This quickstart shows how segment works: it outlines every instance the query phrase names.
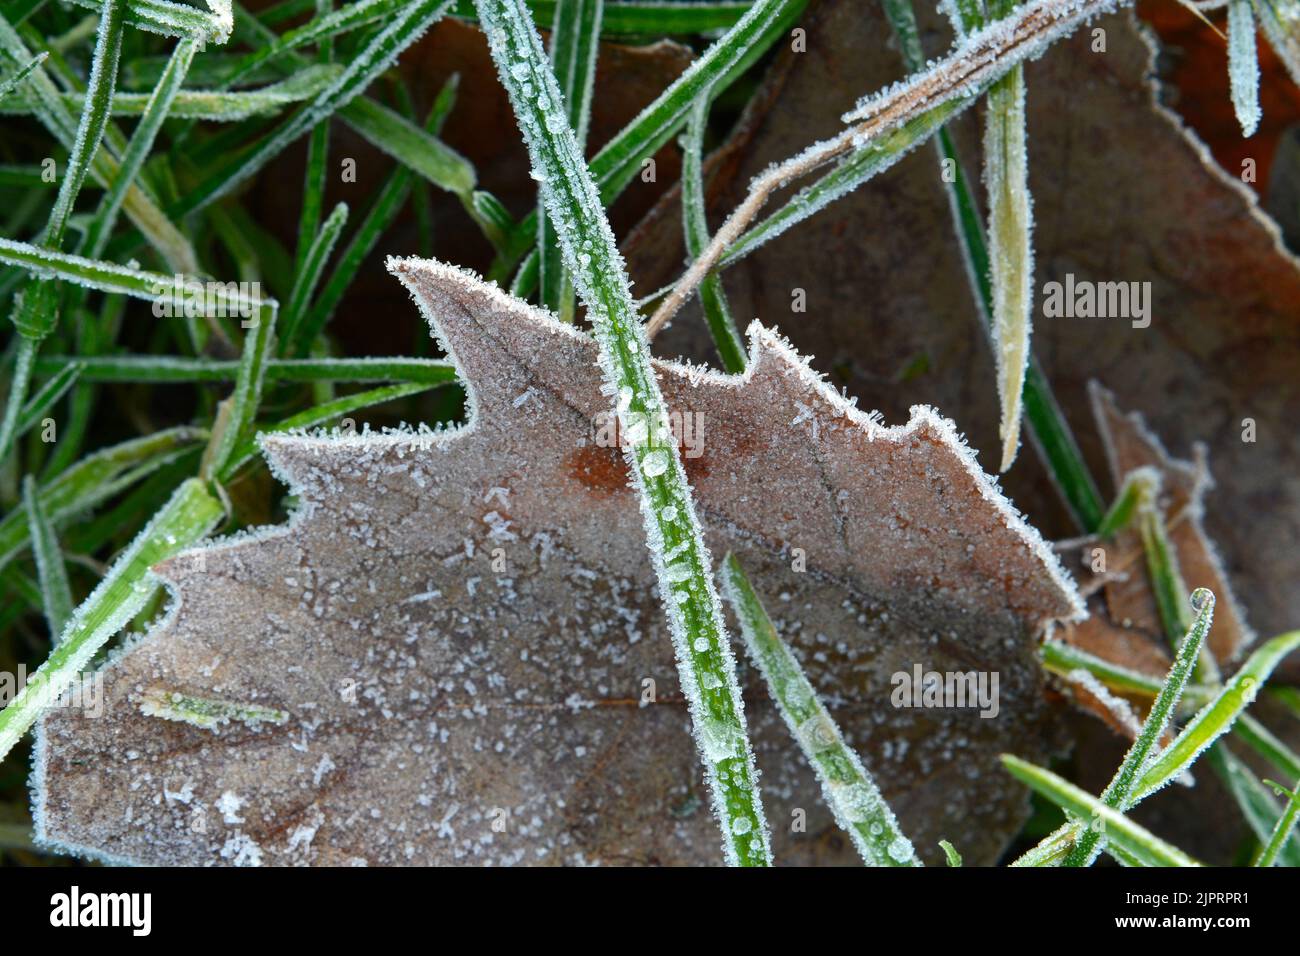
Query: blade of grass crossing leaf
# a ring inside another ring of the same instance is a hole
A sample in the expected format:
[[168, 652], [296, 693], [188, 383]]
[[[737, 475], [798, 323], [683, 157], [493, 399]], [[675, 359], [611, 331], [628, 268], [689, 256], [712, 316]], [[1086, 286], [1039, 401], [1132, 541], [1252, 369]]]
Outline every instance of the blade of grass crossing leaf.
[[[1147, 716], [1136, 739], [1127, 752], [1119, 769], [1101, 795], [1101, 800], [1106, 806], [1122, 811], [1131, 807], [1130, 798], [1139, 776], [1148, 764], [1174, 714], [1184, 689], [1194, 669], [1213, 620], [1214, 596], [1208, 589], [1200, 588], [1191, 597], [1191, 603], [1196, 612], [1195, 621], [1182, 641], [1168, 675]], [[1099, 851], [1103, 833], [1088, 824], [1076, 840], [1064, 864], [1074, 867], [1091, 865]]]
[[[1064, 677], [1077, 669], [1082, 669], [1096, 677], [1111, 690], [1133, 693], [1153, 698], [1160, 692], [1164, 683], [1147, 675], [1115, 664], [1060, 641], [1048, 640], [1040, 646], [1040, 657], [1045, 668]], [[1216, 693], [1216, 689], [1200, 685], [1188, 685], [1184, 691], [1184, 699], [1201, 702], [1208, 701]]]
[[[1282, 848], [1287, 845], [1296, 825], [1297, 818], [1300, 814], [1300, 783], [1296, 783], [1292, 789], [1288, 790], [1276, 784], [1281, 793], [1285, 794], [1287, 800], [1286, 809], [1279, 818], [1267, 842], [1252, 865], [1259, 867], [1270, 867], [1276, 864], [1282, 852]], [[1295, 866], [1294, 862], [1286, 865]]]
[[721, 569], [722, 584], [737, 617], [748, 653], [760, 671], [790, 730], [821, 784], [822, 792], [841, 829], [849, 835], [865, 863], [872, 866], [920, 866], [920, 861], [874, 781], [854, 751], [848, 745], [787, 645], [780, 639], [759, 598], [734, 555], [727, 554]]
[[1010, 755], [1003, 755], [1002, 761], [1007, 770], [1017, 779], [1075, 817], [1093, 820], [1104, 829], [1108, 840], [1146, 865], [1184, 867], [1201, 865], [1180, 850], [1157, 837], [1118, 811], [1048, 770]]
[[1235, 113], [1245, 138], [1253, 135], [1258, 126], [1261, 116], [1259, 101], [1259, 70], [1256, 46], [1256, 24], [1250, 0], [1231, 0], [1228, 5], [1228, 67], [1231, 97]]
[[858, 188], [899, 161], [910, 151], [923, 143], [974, 101], [972, 97], [948, 101], [909, 121], [897, 129], [873, 139], [869, 144], [855, 151], [818, 180], [802, 189], [784, 205], [747, 230], [731, 245], [719, 264], [721, 269], [734, 264], [760, 247]]
[[[604, 0], [561, 0], [556, 8], [549, 53], [551, 64], [562, 94], [567, 117], [580, 150], [585, 152]], [[553, 225], [547, 220], [544, 206], [538, 205], [538, 235], [540, 302], [566, 322], [574, 321], [574, 291], [564, 271], [562, 258]]]
[[23, 483], [23, 506], [27, 516], [30, 539], [32, 543], [44, 611], [52, 641], [57, 641], [72, 614], [72, 597], [63, 557], [57, 538], [41, 505], [34, 476], [27, 475]]
[[191, 479], [181, 486], [110, 568], [100, 584], [76, 610], [52, 652], [8, 706], [0, 714], [0, 761], [5, 757], [22, 736], [91, 661], [96, 652], [143, 608], [158, 588], [148, 569], [196, 542], [213, 529], [223, 513], [221, 503], [208, 492], [201, 480]]
[[[683, 165], [681, 179], [684, 230], [687, 253], [692, 259], [698, 257], [708, 243], [709, 233], [706, 215], [702, 164], [703, 140], [710, 104], [708, 92], [700, 96], [690, 114], [682, 144]], [[746, 350], [731, 313], [720, 276], [715, 272], [703, 280], [700, 286], [700, 297], [706, 321], [724, 369], [731, 374], [743, 373], [746, 363]]]
[[594, 328], [607, 388], [628, 438], [627, 457], [640, 498], [646, 533], [675, 648], [684, 693], [708, 778], [715, 813], [722, 828], [725, 859], [733, 865], [767, 865], [770, 861], [769, 834], [758, 791], [734, 663], [695, 508], [650, 359], [649, 346], [632, 300], [629, 283], [595, 183], [561, 110], [559, 92], [537, 34], [522, 0], [478, 0], [477, 7], [501, 81], [507, 90], [528, 147], [545, 206], [555, 224], [566, 264]]
[[1143, 773], [1134, 791], [1134, 803], [1166, 785], [1194, 762], [1197, 756], [1231, 728], [1236, 719], [1255, 698], [1258, 692], [1283, 657], [1300, 647], [1300, 631], [1292, 631], [1273, 638], [1257, 649], [1219, 692], [1217, 696], [1194, 716], [1169, 746], [1165, 748]]
[[962, 857], [952, 844], [946, 840], [940, 840], [939, 845], [944, 851], [947, 864], [950, 867], [961, 867], [963, 863]]
[[348, 218], [348, 206], [344, 203], [339, 203], [330, 214], [307, 249], [298, 272], [285, 314], [280, 348], [282, 353], [291, 350], [295, 341], [299, 343], [300, 351], [307, 351], [310, 342], [299, 342], [299, 327], [328, 260]]

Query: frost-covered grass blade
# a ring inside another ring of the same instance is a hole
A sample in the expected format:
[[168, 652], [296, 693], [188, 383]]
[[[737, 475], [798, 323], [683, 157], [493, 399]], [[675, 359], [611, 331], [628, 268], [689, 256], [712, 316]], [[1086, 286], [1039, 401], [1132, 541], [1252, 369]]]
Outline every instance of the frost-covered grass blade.
[[[1000, 436], [1002, 441], [1000, 472], [1010, 469], [1019, 446], [1023, 388], [1028, 360], [1031, 325], [1033, 268], [1032, 235], [1032, 204], [1029, 190], [1026, 136], [1024, 65], [1017, 65], [991, 85], [988, 93], [984, 132], [984, 174], [989, 206], [988, 241], [993, 304], [993, 336], [1001, 410]], [[993, 0], [989, 7], [994, 18], [1002, 18], [1015, 8], [1015, 0]]]
[[1108, 840], [1120, 850], [1129, 854], [1146, 865], [1183, 867], [1201, 865], [1177, 848], [1160, 839], [1118, 811], [1050, 771], [1010, 755], [1003, 755], [1003, 764], [1013, 776], [1076, 818], [1092, 821], [1094, 826], [1103, 829]]
[[[1126, 754], [1118, 771], [1102, 793], [1101, 800], [1105, 805], [1122, 812], [1132, 805], [1131, 797], [1140, 774], [1148, 765], [1176, 710], [1179, 701], [1198, 660], [1213, 620], [1214, 595], [1206, 589], [1198, 589], [1191, 597], [1191, 603], [1196, 612], [1196, 619], [1183, 640], [1168, 675], [1147, 716], [1136, 739]], [[1103, 834], [1088, 824], [1076, 840], [1065, 861], [1066, 866], [1088, 866], [1095, 860]]]
[[[683, 159], [681, 185], [685, 242], [688, 255], [697, 257], [709, 241], [702, 166], [703, 140], [710, 102], [706, 93], [700, 97], [692, 111], [682, 143]], [[724, 369], [733, 374], [743, 373], [746, 363], [746, 350], [731, 313], [720, 276], [715, 273], [702, 280], [700, 292], [704, 315]]]
[[1231, 0], [1228, 5], [1228, 67], [1232, 104], [1244, 136], [1249, 137], [1256, 131], [1261, 117], [1259, 101], [1259, 69], [1256, 46], [1256, 28], [1251, 0]]
[[[914, 849], [860, 758], [845, 742], [840, 731], [801, 668], [789, 647], [779, 637], [759, 598], [734, 555], [728, 553], [722, 565], [722, 582], [737, 618], [749, 655], [762, 675], [790, 731], [819, 780], [825, 798], [841, 829], [849, 835], [865, 863], [872, 866], [921, 866]], [[956, 855], [948, 847], [949, 858]]]
[[770, 862], [769, 835], [759, 796], [734, 663], [698, 519], [662, 395], [650, 363], [649, 346], [632, 300], [629, 283], [591, 171], [586, 165], [563, 112], [558, 87], [522, 0], [478, 0], [477, 7], [502, 81], [507, 90], [526, 141], [546, 207], [556, 227], [565, 262], [590, 319], [599, 345], [605, 384], [628, 439], [627, 457], [640, 498], [647, 537], [676, 651], [681, 681], [709, 781], [715, 813], [722, 827], [725, 857], [732, 864], [765, 865]]

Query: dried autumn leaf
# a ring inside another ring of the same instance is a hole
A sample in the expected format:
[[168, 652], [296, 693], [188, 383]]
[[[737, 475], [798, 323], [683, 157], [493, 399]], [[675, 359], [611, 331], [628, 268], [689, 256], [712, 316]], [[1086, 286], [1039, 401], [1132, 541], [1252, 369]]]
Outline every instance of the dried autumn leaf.
[[[468, 384], [471, 423], [450, 432], [268, 437], [268, 458], [302, 503], [291, 524], [178, 557], [161, 568], [179, 598], [169, 618], [106, 668], [104, 717], [54, 710], [39, 726], [34, 816], [39, 838], [92, 856], [151, 863], [717, 863], [717, 832], [701, 800], [702, 780], [628, 476], [618, 449], [599, 442], [606, 407], [591, 340], [455, 268], [413, 259], [390, 264], [412, 293]], [[1049, 550], [1000, 495], [944, 418], [918, 407], [907, 425], [886, 429], [842, 400], [779, 337], [754, 324], [748, 373], [734, 379], [667, 362], [658, 366], [666, 400], [688, 425], [678, 431], [713, 553], [736, 552], [771, 603], [778, 627], [922, 851], [946, 836], [974, 861], [992, 862], [1025, 817], [1025, 794], [994, 768], [1002, 750], [1045, 756], [1057, 733], [1033, 651], [1043, 626], [1080, 613], [1078, 598]], [[774, 827], [775, 858], [785, 862], [852, 860], [759, 679], [747, 673], [749, 716], [771, 820], [807, 822]], [[933, 671], [998, 671], [999, 716], [981, 720], [976, 710], [893, 709], [891, 676], [919, 665]]]

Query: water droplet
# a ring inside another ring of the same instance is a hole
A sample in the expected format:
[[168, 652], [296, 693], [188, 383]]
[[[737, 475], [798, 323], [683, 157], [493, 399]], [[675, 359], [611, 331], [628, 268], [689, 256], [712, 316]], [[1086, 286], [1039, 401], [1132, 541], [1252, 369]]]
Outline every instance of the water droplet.
[[650, 477], [656, 477], [663, 474], [668, 470], [670, 463], [670, 458], [667, 452], [662, 450], [653, 450], [646, 455], [642, 463], [645, 474]]

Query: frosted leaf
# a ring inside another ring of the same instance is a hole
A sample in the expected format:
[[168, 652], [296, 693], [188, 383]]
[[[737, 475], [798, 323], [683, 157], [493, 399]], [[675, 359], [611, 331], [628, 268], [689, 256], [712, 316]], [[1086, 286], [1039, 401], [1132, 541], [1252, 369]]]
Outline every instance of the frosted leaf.
[[[591, 339], [455, 268], [411, 259], [393, 262], [468, 384], [469, 424], [458, 430], [272, 436], [263, 440], [270, 462], [302, 504], [288, 526], [235, 537], [159, 567], [177, 597], [168, 618], [104, 669], [104, 715], [58, 710], [39, 724], [33, 810], [40, 839], [98, 857], [147, 863], [221, 863], [305, 864], [718, 863], [717, 827], [703, 801], [702, 764], [688, 733], [674, 656], [623, 454], [591, 440], [608, 407]], [[1023, 790], [996, 770], [997, 754], [1011, 749], [1044, 759], [1055, 732], [1034, 650], [1044, 623], [1078, 614], [1078, 600], [1049, 549], [980, 471], [950, 422], [919, 406], [907, 424], [885, 428], [850, 406], [774, 333], [753, 324], [747, 374], [730, 378], [666, 362], [654, 366], [668, 406], [706, 421], [702, 455], [684, 458], [711, 552], [735, 551], [765, 593], [788, 594], [812, 681], [836, 688], [842, 732], [881, 775], [880, 786], [923, 852], [945, 835], [977, 861], [994, 858], [1026, 812]], [[889, 677], [919, 660], [935, 670], [999, 670], [1002, 712], [992, 721], [968, 712], [892, 708]], [[746, 673], [746, 712], [767, 798], [788, 807], [816, 787], [756, 674]], [[141, 697], [153, 689], [287, 713], [285, 723], [231, 721], [209, 729], [141, 714]], [[790, 863], [853, 859], [814, 838], [834, 823], [809, 799], [807, 835], [773, 828], [774, 857]], [[154, 798], [162, 781], [191, 781], [193, 806], [213, 807], [226, 791], [240, 796], [237, 826], [210, 812], [206, 833], [190, 827], [192, 807]], [[714, 753], [736, 746], [730, 727], [702, 728]], [[797, 402], [813, 410], [820, 427], [788, 429]], [[805, 549], [807, 571], [792, 571], [788, 547]], [[961, 766], [944, 756], [963, 740]], [[513, 400], [531, 387], [535, 397], [518, 409]], [[508, 571], [492, 569], [499, 547]]]

